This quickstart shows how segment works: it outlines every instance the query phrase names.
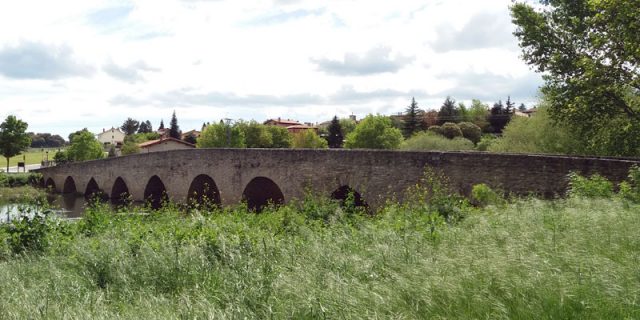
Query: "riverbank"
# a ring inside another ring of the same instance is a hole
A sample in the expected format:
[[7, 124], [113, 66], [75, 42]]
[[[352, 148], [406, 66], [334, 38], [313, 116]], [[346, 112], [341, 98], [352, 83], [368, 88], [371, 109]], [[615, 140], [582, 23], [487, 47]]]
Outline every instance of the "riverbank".
[[342, 208], [335, 202], [313, 199], [256, 214], [239, 207], [185, 214], [170, 206], [143, 216], [113, 212], [103, 207], [90, 209], [83, 220], [75, 222], [39, 220], [35, 223], [18, 225], [28, 236], [5, 228], [0, 232], [0, 308], [5, 318], [133, 318], [156, 319], [179, 318], [558, 318], [640, 318], [638, 264], [640, 260], [640, 206], [621, 199], [588, 199], [574, 197], [551, 202], [533, 199], [516, 201], [483, 208], [459, 207], [463, 220], [447, 222], [429, 206], [390, 204], [374, 217], [364, 215], [355, 208]]

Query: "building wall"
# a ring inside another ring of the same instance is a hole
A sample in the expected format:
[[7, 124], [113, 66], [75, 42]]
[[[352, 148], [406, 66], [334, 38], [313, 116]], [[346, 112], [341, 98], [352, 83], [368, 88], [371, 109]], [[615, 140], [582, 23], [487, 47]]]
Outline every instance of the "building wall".
[[102, 133], [97, 134], [97, 140], [103, 144], [107, 143], [114, 144], [121, 143], [123, 142], [126, 135], [118, 129], [112, 128]]
[[119, 176], [124, 180], [134, 200], [143, 200], [145, 187], [152, 176], [157, 175], [162, 181], [170, 198], [175, 201], [185, 202], [190, 185], [196, 176], [204, 174], [212, 178], [219, 189], [223, 205], [236, 203], [241, 200], [244, 189], [251, 180], [257, 177], [268, 177], [280, 187], [286, 201], [303, 197], [306, 190], [311, 190], [320, 195], [329, 195], [341, 186], [347, 185], [359, 192], [372, 207], [378, 206], [388, 199], [402, 200], [406, 189], [418, 183], [423, 176], [425, 166], [429, 166], [445, 175], [449, 180], [451, 187], [467, 195], [474, 184], [483, 183], [504, 191], [522, 195], [533, 193], [549, 197], [564, 194], [567, 186], [567, 174], [573, 171], [587, 175], [598, 173], [616, 182], [624, 180], [631, 165], [640, 163], [640, 160], [611, 159], [580, 157], [502, 154], [475, 152], [415, 152], [359, 150], [241, 149], [192, 149], [149, 153], [70, 164], [40, 169], [45, 181], [51, 178], [60, 192], [67, 176], [72, 176], [79, 192], [84, 192], [90, 179], [94, 178], [104, 193], [110, 194], [115, 181]]
[[156, 144], [146, 147], [140, 149], [140, 153], [158, 152], [165, 151], [176, 150], [187, 149], [191, 149], [195, 148], [184, 144], [169, 140], [166, 140]]

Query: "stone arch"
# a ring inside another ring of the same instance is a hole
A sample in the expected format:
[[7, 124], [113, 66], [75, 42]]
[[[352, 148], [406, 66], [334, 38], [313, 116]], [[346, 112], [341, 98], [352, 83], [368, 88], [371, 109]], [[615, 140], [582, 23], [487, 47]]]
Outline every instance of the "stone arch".
[[368, 208], [368, 205], [364, 199], [361, 194], [354, 189], [347, 185], [343, 185], [331, 193], [331, 198], [339, 201], [343, 206], [351, 194], [353, 197], [353, 204], [358, 207]]
[[214, 181], [209, 175], [202, 174], [195, 177], [190, 186], [188, 193], [188, 198], [187, 200], [190, 205], [196, 204], [205, 205], [215, 205], [217, 206], [221, 204], [220, 193], [218, 188]]
[[116, 205], [127, 205], [130, 200], [131, 196], [128, 187], [125, 182], [120, 176], [115, 181], [112, 187], [110, 195], [111, 195], [111, 202]]
[[53, 191], [56, 191], [56, 185], [53, 179], [51, 178], [46, 179], [45, 188], [49, 189]]
[[164, 184], [160, 178], [156, 174], [149, 179], [149, 180], [145, 188], [144, 193], [144, 199], [153, 209], [157, 209], [161, 208], [164, 202], [168, 201], [168, 197], [166, 189]]
[[74, 194], [78, 192], [76, 186], [74, 179], [70, 176], [68, 176], [65, 180], [63, 188], [62, 193], [67, 194]]
[[248, 208], [253, 211], [260, 212], [263, 208], [269, 204], [279, 205], [285, 202], [284, 196], [277, 184], [270, 179], [265, 177], [256, 177], [249, 182], [245, 188], [242, 195], [242, 199], [247, 202]]
[[93, 177], [89, 180], [84, 194], [86, 199], [96, 199], [94, 198], [104, 199], [105, 196], [103, 191], [99, 188], [99, 186]]

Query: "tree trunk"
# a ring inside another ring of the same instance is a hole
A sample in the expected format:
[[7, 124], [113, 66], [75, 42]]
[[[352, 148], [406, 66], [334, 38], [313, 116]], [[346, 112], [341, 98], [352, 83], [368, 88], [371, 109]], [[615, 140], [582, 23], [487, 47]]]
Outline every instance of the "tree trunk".
[[9, 171], [9, 158], [8, 157], [6, 158], [7, 164], [7, 168], [6, 172], [8, 175]]

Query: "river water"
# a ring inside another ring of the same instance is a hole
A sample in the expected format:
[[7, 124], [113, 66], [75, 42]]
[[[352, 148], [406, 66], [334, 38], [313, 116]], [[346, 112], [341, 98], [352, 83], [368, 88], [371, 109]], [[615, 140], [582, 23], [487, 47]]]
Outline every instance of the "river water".
[[[66, 194], [47, 194], [48, 208], [52, 210], [62, 217], [72, 219], [82, 217], [88, 204], [82, 195]], [[13, 203], [9, 204], [0, 204], [0, 221], [6, 222], [22, 215], [27, 215], [31, 216], [37, 212], [42, 212], [44, 208], [29, 204], [20, 204]]]

